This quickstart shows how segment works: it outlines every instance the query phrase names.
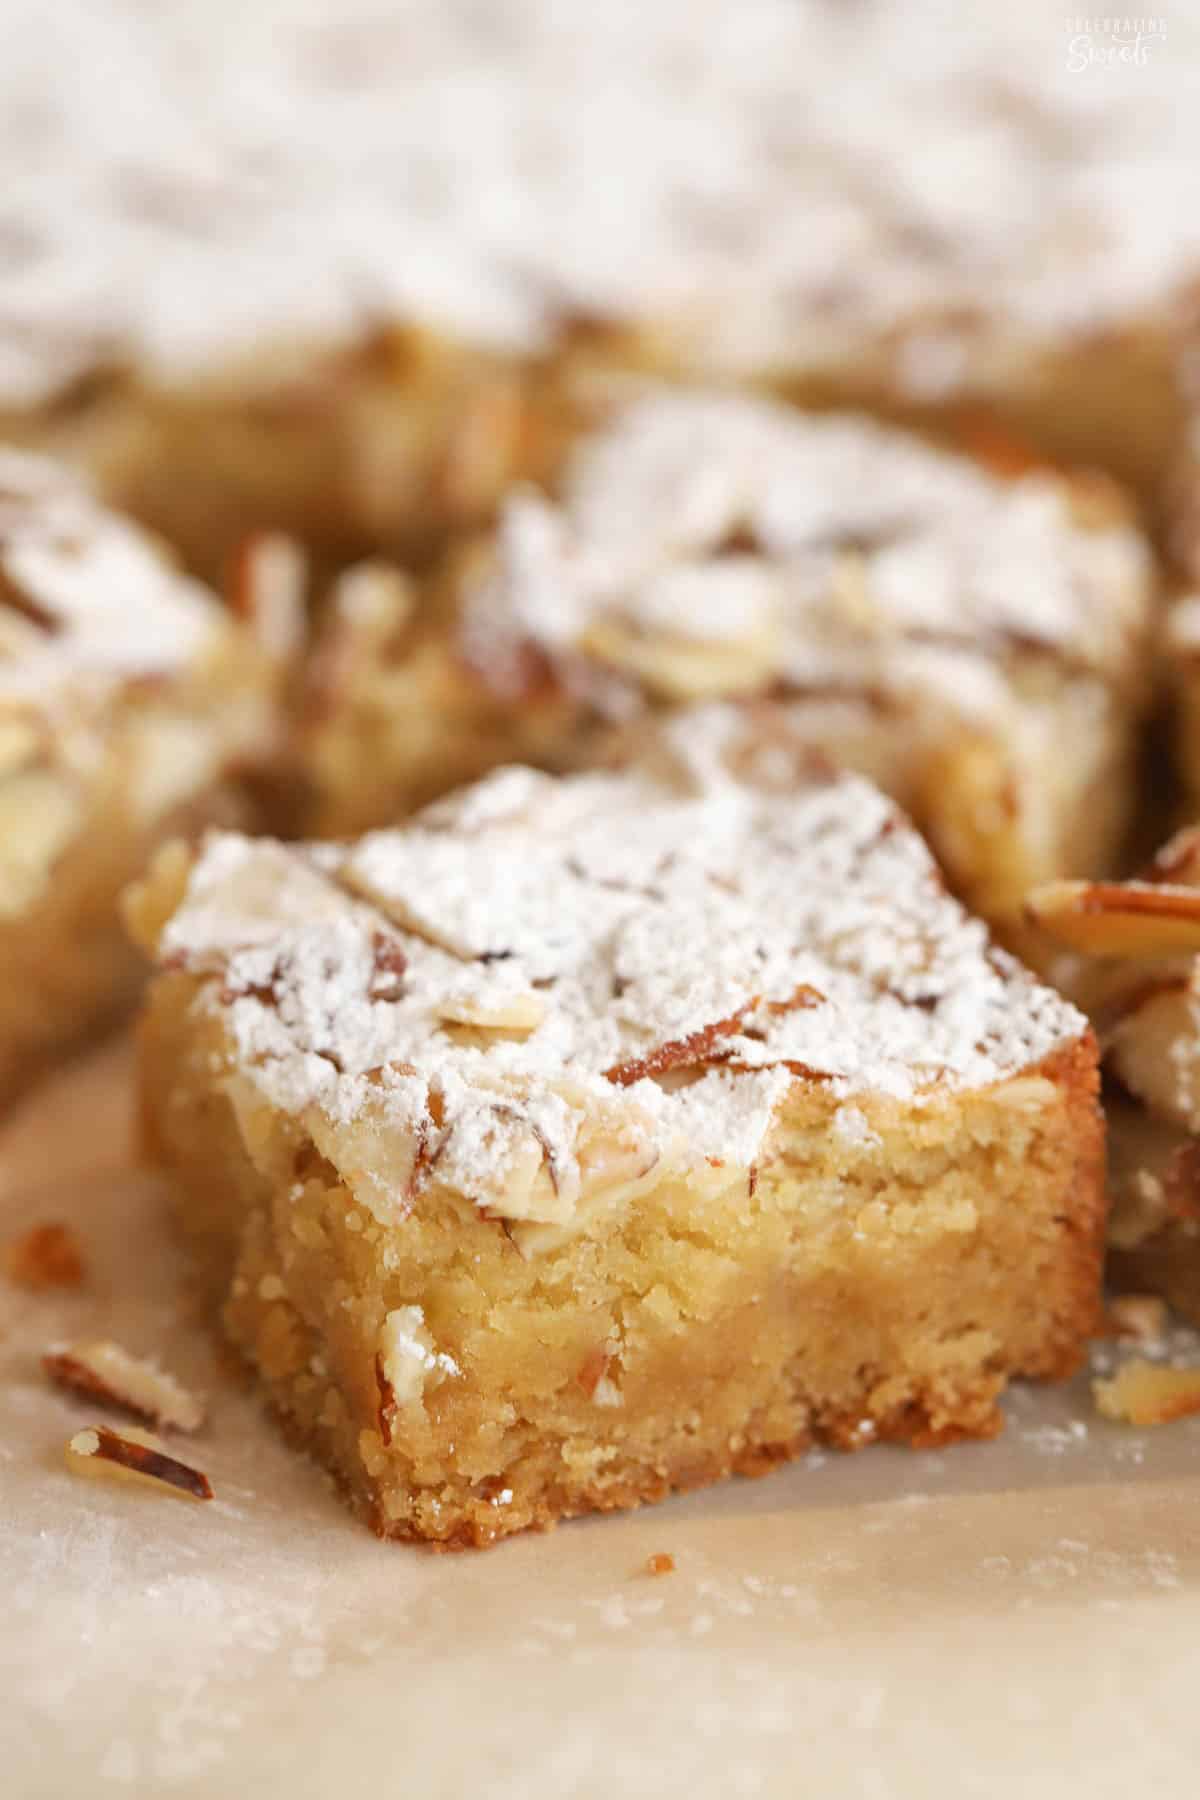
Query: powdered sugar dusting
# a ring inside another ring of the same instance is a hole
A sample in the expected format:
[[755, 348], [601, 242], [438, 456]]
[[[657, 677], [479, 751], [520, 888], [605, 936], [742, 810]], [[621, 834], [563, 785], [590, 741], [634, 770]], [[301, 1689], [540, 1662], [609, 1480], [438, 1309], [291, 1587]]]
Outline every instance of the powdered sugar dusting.
[[491, 0], [487, 6], [299, 0], [129, 7], [120, 0], [61, 0], [50, 29], [38, 0], [10, 0], [0, 61], [0, 150], [20, 175], [0, 202], [0, 390], [19, 404], [115, 360], [176, 378], [268, 344], [347, 340], [382, 316], [431, 322], [473, 342], [540, 347], [573, 315], [668, 322], [698, 363], [736, 369], [835, 364], [878, 346], [899, 385], [926, 395], [1002, 379], [1022, 350], [1159, 312], [1200, 261], [1194, 21], [1181, 6], [1143, 64], [1070, 72], [1065, 16], [1035, 0], [941, 8], [781, 0], [680, 0], [567, 8], [554, 0]]
[[799, 750], [788, 789], [732, 777], [722, 756], [747, 730], [746, 716], [717, 707], [676, 722], [659, 743], [655, 765], [564, 779], [509, 769], [431, 809], [403, 830], [376, 833], [315, 863], [303, 849], [215, 836], [198, 859], [185, 900], [164, 934], [160, 954], [207, 977], [203, 1002], [224, 1016], [239, 1068], [273, 1104], [350, 1128], [361, 1122], [422, 1134], [419, 1157], [479, 1201], [521, 1220], [564, 1224], [582, 1204], [645, 1178], [658, 1161], [749, 1169], [769, 1139], [774, 1113], [795, 1079], [813, 1081], [834, 1100], [873, 1094], [920, 1106], [944, 1092], [1003, 1080], [1080, 1034], [1081, 1016], [988, 945], [985, 930], [946, 895], [926, 847], [877, 790], [858, 778], [812, 781]]
[[531, 641], [560, 661], [565, 680], [592, 690], [596, 669], [634, 694], [680, 698], [784, 688], [800, 694], [872, 691], [912, 703], [930, 695], [971, 718], [994, 716], [1013, 701], [1007, 669], [1039, 652], [1106, 679], [1126, 678], [1147, 620], [1151, 560], [1140, 534], [1121, 522], [1085, 529], [1073, 519], [1068, 485], [1047, 474], [1003, 482], [972, 462], [856, 416], [804, 416], [765, 400], [714, 392], [651, 389], [630, 400], [569, 458], [557, 504], [528, 493], [510, 500], [498, 534], [494, 562], [467, 596], [467, 647], [485, 679], [502, 684], [517, 652]]
[[202, 653], [226, 629], [223, 615], [208, 590], [177, 571], [152, 540], [131, 523], [101, 507], [71, 472], [48, 460], [0, 448], [0, 695], [36, 697], [68, 678], [97, 683], [156, 676], [181, 668]]

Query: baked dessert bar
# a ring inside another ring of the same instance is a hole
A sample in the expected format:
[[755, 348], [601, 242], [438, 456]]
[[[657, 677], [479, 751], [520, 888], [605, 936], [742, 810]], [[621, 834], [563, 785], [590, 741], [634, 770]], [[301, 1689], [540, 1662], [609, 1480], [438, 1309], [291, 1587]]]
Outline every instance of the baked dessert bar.
[[1200, 828], [1191, 826], [1174, 835], [1139, 879], [1122, 883], [1057, 882], [1033, 894], [1029, 903], [1033, 918], [1079, 959], [1074, 989], [1085, 999], [1100, 1032], [1109, 1084], [1110, 1183], [1113, 1201], [1109, 1232], [1111, 1277], [1122, 1286], [1164, 1295], [1182, 1314], [1200, 1323]]
[[828, 0], [671, 0], [653, 7], [564, 9], [556, 0], [503, 0], [471, 7], [347, 0], [214, 0], [199, 27], [190, 8], [66, 0], [50, 33], [36, 0], [13, 0], [0, 76], [0, 152], [21, 173], [0, 204], [0, 430], [84, 459], [115, 495], [206, 561], [249, 525], [292, 526], [339, 554], [380, 544], [410, 551], [488, 510], [513, 472], [538, 469], [580, 376], [622, 365], [768, 383], [810, 403], [852, 403], [955, 430], [984, 410], [1061, 457], [1096, 461], [1154, 484], [1182, 426], [1176, 364], [1180, 319], [1200, 268], [1200, 213], [1185, 201], [1200, 152], [1192, 83], [1200, 28], [1184, 8], [1136, 66], [1089, 67], [1064, 19], [1037, 0], [960, 4], [949, 32], [941, 9], [878, 4], [847, 11]]
[[492, 540], [452, 563], [423, 603], [392, 581], [360, 571], [333, 607], [301, 738], [318, 834], [347, 833], [384, 821], [505, 759], [563, 766], [589, 761], [613, 727], [711, 697], [773, 697], [816, 744], [876, 779], [912, 812], [968, 903], [994, 921], [1013, 921], [1033, 881], [1105, 868], [1119, 847], [1130, 808], [1137, 727], [1145, 702], [1153, 562], [1118, 493], [1104, 479], [1034, 472], [1013, 480], [857, 415], [801, 415], [773, 401], [715, 391], [658, 387], [633, 392], [569, 454], [554, 500], [527, 490], [510, 496]]
[[274, 693], [281, 655], [172, 564], [140, 530], [100, 507], [72, 474], [51, 462], [0, 448], [0, 1098], [7, 1098], [53, 1055], [103, 1024], [131, 1000], [138, 964], [118, 919], [117, 897], [159, 841], [215, 817], [234, 818], [235, 772], [275, 748]]
[[172, 1173], [179, 1219], [270, 1402], [383, 1535], [475, 1546], [585, 1510], [623, 1507], [734, 1472], [759, 1473], [817, 1438], [852, 1448], [876, 1437], [928, 1443], [995, 1432], [1008, 1377], [1067, 1375], [1096, 1319], [1103, 1204], [1095, 1045], [1081, 1015], [1007, 957], [946, 893], [923, 842], [888, 800], [861, 778], [817, 776], [803, 746], [741, 744], [740, 778], [730, 772], [745, 720], [719, 708], [670, 728], [643, 765], [562, 779], [512, 766], [428, 809], [410, 825], [335, 847], [212, 835], [196, 855], [168, 848], [129, 902], [131, 922], [160, 963], [141, 1031], [143, 1108], [151, 1154]]

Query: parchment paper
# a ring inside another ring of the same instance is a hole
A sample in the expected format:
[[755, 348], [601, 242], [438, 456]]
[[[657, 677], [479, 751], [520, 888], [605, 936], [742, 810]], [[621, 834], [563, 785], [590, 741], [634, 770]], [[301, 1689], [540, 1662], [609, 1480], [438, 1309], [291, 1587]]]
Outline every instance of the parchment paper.
[[[91, 1276], [83, 1292], [47, 1297], [0, 1286], [0, 1790], [6, 1800], [82, 1795], [483, 1797], [740, 1796], [902, 1797], [1188, 1795], [1200, 1781], [1200, 1420], [1141, 1433], [1098, 1420], [1083, 1381], [1068, 1391], [1017, 1391], [1001, 1441], [929, 1454], [874, 1448], [855, 1457], [818, 1455], [762, 1482], [737, 1482], [637, 1514], [579, 1522], [478, 1555], [441, 1556], [378, 1542], [339, 1505], [321, 1472], [284, 1446], [197, 1316], [153, 1179], [129, 1168], [129, 1050], [121, 1043], [99, 1052], [43, 1090], [0, 1130], [0, 1237], [47, 1218], [73, 1222], [85, 1245]], [[101, 1331], [156, 1356], [212, 1401], [200, 1455], [218, 1496], [204, 1507], [72, 1478], [61, 1461], [64, 1440], [97, 1412], [48, 1388], [37, 1359], [51, 1340]], [[665, 1550], [676, 1572], [650, 1577], [646, 1557]]]

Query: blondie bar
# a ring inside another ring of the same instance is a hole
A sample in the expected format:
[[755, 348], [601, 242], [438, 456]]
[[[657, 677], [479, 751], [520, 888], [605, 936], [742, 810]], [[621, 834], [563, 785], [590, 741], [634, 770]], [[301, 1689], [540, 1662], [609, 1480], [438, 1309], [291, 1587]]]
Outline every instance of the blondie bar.
[[293, 845], [215, 833], [196, 854], [168, 848], [128, 903], [132, 925], [160, 963], [142, 1033], [143, 1110], [151, 1153], [172, 1175], [178, 1216], [238, 1345], [277, 1412], [329, 1467], [380, 1534], [470, 1546], [587, 1510], [624, 1507], [734, 1472], [760, 1473], [818, 1439], [853, 1448], [876, 1438], [928, 1443], [995, 1432], [1009, 1376], [1066, 1376], [1096, 1321], [1103, 1197], [1095, 1045], [1082, 1017], [1001, 951], [946, 893], [924, 843], [891, 803], [863, 779], [818, 772], [802, 743], [746, 745], [744, 716], [719, 708], [671, 726], [636, 766], [563, 778], [510, 766], [428, 809], [409, 825], [343, 845]]
[[1193, 80], [1199, 27], [1184, 7], [1171, 16], [1169, 44], [1148, 37], [1136, 66], [1112, 54], [1111, 19], [1075, 28], [1039, 0], [938, 8], [799, 0], [669, 0], [654, 6], [563, 7], [558, 0], [495, 0], [485, 7], [314, 0], [129, 8], [118, 0], [63, 0], [49, 29], [39, 0], [12, 0], [0, 70], [0, 154], [20, 175], [0, 201], [0, 432], [83, 458], [117, 497], [207, 562], [249, 525], [291, 526], [339, 554], [382, 544], [411, 551], [487, 512], [513, 474], [542, 468], [580, 380], [619, 366], [764, 382], [809, 403], [851, 403], [956, 431], [985, 411], [1061, 457], [1100, 463], [1154, 484], [1182, 426], [1176, 343], [1200, 266], [1200, 214], [1188, 193], [1200, 155]]
[[773, 401], [706, 390], [655, 388], [632, 393], [570, 453], [553, 499], [528, 491], [510, 496], [492, 539], [454, 559], [422, 604], [380, 574], [359, 573], [332, 608], [300, 749], [316, 797], [310, 825], [322, 835], [388, 822], [449, 786], [507, 760], [573, 767], [599, 756], [614, 727], [712, 697], [772, 697], [817, 745], [875, 779], [913, 813], [967, 902], [996, 923], [1012, 923], [1031, 884], [1057, 874], [1101, 871], [1117, 852], [1132, 803], [1138, 723], [1145, 706], [1153, 563], [1117, 492], [1103, 479], [1028, 473], [1014, 480], [857, 415], [801, 415]]
[[232, 817], [236, 770], [267, 754], [275, 742], [274, 687], [279, 658], [248, 625], [235, 622], [210, 593], [179, 573], [142, 531], [101, 508], [72, 474], [48, 461], [0, 448], [0, 1097], [7, 1097], [53, 1055], [114, 1016], [131, 998], [138, 964], [119, 922], [116, 898], [159, 841], [215, 817]]

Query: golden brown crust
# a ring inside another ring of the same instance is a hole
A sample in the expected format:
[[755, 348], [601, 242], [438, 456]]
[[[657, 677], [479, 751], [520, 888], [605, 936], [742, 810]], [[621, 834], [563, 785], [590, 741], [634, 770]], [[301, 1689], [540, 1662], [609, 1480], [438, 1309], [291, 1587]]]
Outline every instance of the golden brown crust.
[[[548, 1490], [524, 1531], [547, 1531], [564, 1521], [591, 1513], [635, 1509], [714, 1484], [732, 1476], [758, 1480], [778, 1471], [819, 1444], [851, 1454], [880, 1442], [913, 1449], [942, 1448], [962, 1441], [994, 1439], [1003, 1430], [1004, 1420], [996, 1398], [999, 1383], [991, 1381], [982, 1384], [958, 1423], [945, 1422], [934, 1402], [907, 1404], [865, 1433], [861, 1411], [830, 1412], [816, 1416], [812, 1428], [785, 1440], [751, 1444], [731, 1455], [695, 1457], [683, 1468], [670, 1473], [633, 1468], [624, 1480], [589, 1489]], [[364, 1512], [376, 1536], [388, 1541], [423, 1544], [436, 1553], [488, 1548], [508, 1534], [482, 1506], [452, 1526], [445, 1537], [431, 1539], [428, 1533], [385, 1519], [379, 1509], [368, 1505]], [[301, 1447], [307, 1440], [293, 1428], [288, 1435]], [[1078, 1358], [1062, 1369], [1063, 1376], [1074, 1373]]]
[[1094, 1032], [1089, 1031], [1074, 1044], [1049, 1056], [1040, 1070], [1064, 1094], [1066, 1102], [1066, 1135], [1075, 1148], [1075, 1174], [1072, 1190], [1059, 1222], [1073, 1252], [1064, 1262], [1064, 1298], [1044, 1364], [1023, 1372], [1051, 1380], [1068, 1378], [1081, 1366], [1086, 1350], [1086, 1340], [1097, 1333], [1103, 1321], [1102, 1280], [1109, 1203], [1106, 1178], [1107, 1154], [1105, 1119], [1100, 1100], [1099, 1051]]

